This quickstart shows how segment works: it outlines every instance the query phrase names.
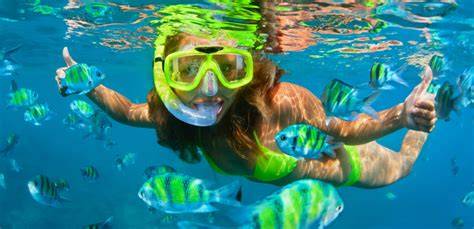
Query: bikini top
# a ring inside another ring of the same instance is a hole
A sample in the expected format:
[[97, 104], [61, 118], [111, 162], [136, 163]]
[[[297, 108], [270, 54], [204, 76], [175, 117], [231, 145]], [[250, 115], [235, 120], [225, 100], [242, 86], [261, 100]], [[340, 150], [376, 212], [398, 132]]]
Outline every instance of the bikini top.
[[[261, 181], [266, 182], [277, 180], [288, 175], [297, 167], [298, 159], [283, 153], [276, 152], [269, 149], [261, 144], [255, 131], [253, 134], [256, 143], [259, 149], [263, 154], [257, 157], [254, 172], [251, 178]], [[344, 145], [344, 147], [349, 156], [349, 161], [351, 165], [351, 170], [346, 181], [341, 186], [349, 186], [355, 184], [360, 179], [361, 173], [360, 155], [356, 146], [352, 146]], [[203, 150], [202, 152], [211, 167], [218, 173], [228, 175], [216, 165], [214, 161]]]

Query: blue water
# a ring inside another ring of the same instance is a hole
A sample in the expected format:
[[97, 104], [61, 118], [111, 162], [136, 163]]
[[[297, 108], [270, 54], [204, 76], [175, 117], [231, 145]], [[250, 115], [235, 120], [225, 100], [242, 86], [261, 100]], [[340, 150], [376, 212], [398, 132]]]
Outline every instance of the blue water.
[[[76, 228], [104, 220], [110, 216], [114, 217], [113, 228], [162, 228], [161, 219], [148, 211], [145, 205], [137, 196], [138, 189], [144, 181], [143, 170], [150, 165], [167, 163], [174, 166], [178, 170], [223, 185], [239, 178], [243, 183], [243, 202], [249, 204], [275, 191], [278, 187], [248, 181], [242, 178], [223, 176], [215, 173], [204, 160], [195, 166], [180, 161], [171, 151], [157, 144], [154, 130], [128, 127], [113, 121], [110, 138], [119, 143], [110, 150], [104, 149], [103, 142], [92, 139], [83, 139], [83, 133], [66, 129], [60, 120], [69, 112], [69, 102], [83, 96], [60, 97], [54, 78], [56, 69], [65, 65], [61, 56], [62, 47], [68, 46], [73, 57], [79, 62], [89, 63], [100, 67], [108, 76], [103, 83], [127, 96], [134, 102], [145, 102], [146, 94], [152, 87], [151, 67], [153, 55], [152, 37], [146, 42], [131, 40], [133, 47], [117, 50], [100, 44], [102, 37], [133, 37], [137, 25], [120, 25], [70, 32], [62, 15], [44, 15], [32, 12], [21, 1], [0, 0], [0, 49], [21, 44], [21, 48], [14, 56], [20, 66], [16, 80], [21, 87], [31, 88], [40, 94], [40, 102], [47, 102], [54, 113], [52, 119], [37, 127], [23, 121], [23, 112], [6, 109], [6, 96], [9, 92], [10, 77], [0, 76], [0, 140], [6, 139], [8, 133], [17, 133], [20, 137], [20, 142], [10, 156], [16, 159], [23, 169], [19, 174], [11, 170], [7, 159], [0, 159], [0, 172], [6, 175], [7, 190], [0, 189], [0, 228]], [[452, 114], [449, 122], [439, 121], [429, 138], [410, 176], [392, 185], [379, 189], [339, 188], [340, 193], [345, 203], [345, 210], [329, 228], [451, 228], [452, 218], [460, 217], [464, 220], [465, 228], [474, 228], [474, 209], [462, 205], [461, 200], [468, 192], [474, 190], [474, 113], [472, 109], [463, 109], [460, 115]], [[342, 35], [316, 34], [317, 44], [301, 50], [268, 55], [288, 73], [281, 80], [304, 86], [320, 97], [324, 86], [334, 77], [354, 84], [363, 83], [367, 78], [368, 70], [373, 62], [381, 60], [399, 66], [411, 56], [428, 54], [436, 51], [444, 54], [451, 63], [446, 79], [454, 83], [456, 76], [474, 64], [474, 2], [470, 0], [460, 0], [457, 9], [425, 29], [438, 38], [440, 43], [436, 48], [420, 45], [408, 45], [408, 41], [425, 42], [422, 29], [415, 26], [405, 26], [404, 20], [387, 18], [391, 25], [378, 34]], [[31, 198], [26, 185], [28, 180], [40, 173], [53, 178], [66, 178], [72, 187], [67, 196], [73, 201], [65, 207], [58, 209], [40, 205]], [[328, 51], [338, 47], [327, 43], [328, 38], [352, 41], [360, 37], [371, 37], [384, 36], [386, 40], [397, 40], [403, 42], [404, 46], [392, 46], [390, 50], [352, 54]], [[373, 105], [378, 110], [382, 110], [402, 102], [410, 92], [409, 88], [397, 87], [397, 89], [383, 93]], [[99, 169], [101, 177], [97, 183], [83, 182], [79, 169], [92, 163]], [[128, 152], [137, 153], [136, 164], [120, 172], [115, 168], [115, 158]], [[398, 151], [405, 131], [401, 130], [377, 141], [388, 147]], [[412, 88], [418, 83], [420, 68], [411, 65], [404, 76]], [[456, 158], [460, 170], [456, 176], [451, 173], [451, 158]], [[197, 1], [160, 1], [160, 6], [181, 3], [201, 3]], [[388, 191], [397, 195], [396, 200], [389, 200], [384, 196]], [[133, 1], [135, 6], [150, 4], [155, 1]], [[49, 1], [56, 7], [64, 6], [66, 2]], [[151, 17], [138, 24], [142, 27], [155, 18]], [[308, 55], [323, 55], [315, 60]], [[114, 35], [107, 31], [123, 31]]]

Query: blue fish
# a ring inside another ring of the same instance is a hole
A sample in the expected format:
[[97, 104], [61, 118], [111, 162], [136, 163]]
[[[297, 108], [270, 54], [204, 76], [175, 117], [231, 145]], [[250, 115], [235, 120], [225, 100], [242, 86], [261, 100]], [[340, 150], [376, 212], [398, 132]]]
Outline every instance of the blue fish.
[[36, 103], [39, 97], [37, 93], [32, 90], [25, 88], [18, 88], [18, 86], [15, 80], [11, 81], [10, 91], [11, 91], [8, 95], [7, 107], [10, 108], [18, 108], [27, 107], [32, 105]]
[[442, 56], [436, 54], [432, 56], [429, 62], [429, 65], [433, 73], [433, 75], [435, 78], [444, 77], [444, 73], [448, 68], [448, 64], [446, 59]]
[[0, 148], [0, 156], [5, 156], [12, 151], [18, 143], [19, 142], [19, 138], [17, 134], [12, 133], [10, 134], [9, 134], [5, 142]]
[[[375, 62], [371, 68], [370, 73], [370, 79], [369, 84], [373, 89], [388, 90], [394, 89], [394, 87], [393, 86], [388, 83], [392, 81], [393, 81], [408, 87], [408, 85], [398, 74], [403, 70], [393, 71], [392, 71], [388, 65], [381, 63]], [[403, 66], [402, 69], [404, 68]]]
[[66, 96], [74, 94], [84, 94], [90, 91], [94, 88], [99, 85], [101, 81], [105, 79], [105, 74], [102, 73], [97, 67], [93, 66], [89, 66], [85, 64], [77, 64], [68, 68], [65, 72], [65, 78], [61, 79], [60, 86], [60, 93], [62, 96]]
[[70, 201], [62, 196], [60, 191], [53, 181], [52, 181], [47, 177], [42, 175], [38, 175], [28, 182], [28, 188], [30, 193], [34, 200], [41, 204], [54, 207], [62, 207], [65, 202]]
[[85, 229], [111, 229], [112, 227], [112, 225], [113, 217], [110, 217], [105, 220], [105, 221], [88, 225], [83, 228]]
[[[378, 96], [379, 92], [375, 92], [369, 96], [363, 99], [359, 98], [358, 91], [356, 88], [338, 79], [334, 79], [327, 85], [325, 89], [321, 98], [324, 107], [328, 117], [335, 116], [344, 120], [348, 121], [352, 121], [356, 119], [360, 113], [365, 113], [375, 119], [378, 119], [378, 114], [370, 105], [375, 99]], [[326, 124], [329, 124], [330, 118], [326, 119]]]
[[450, 83], [446, 82], [440, 87], [435, 97], [435, 110], [438, 118], [448, 121], [450, 119], [450, 115], [451, 111], [455, 110], [457, 112], [461, 111], [460, 110], [461, 101], [462, 97], [461, 95], [457, 96], [454, 95], [454, 88]]
[[21, 46], [17, 46], [13, 48], [5, 51], [0, 52], [0, 76], [12, 76], [17, 74], [16, 70], [20, 67], [18, 65], [17, 63], [12, 57], [13, 54], [21, 48]]
[[305, 158], [318, 159], [322, 157], [323, 153], [329, 156], [334, 158], [335, 154], [334, 149], [340, 147], [342, 144], [334, 144], [332, 137], [326, 134], [317, 128], [311, 125], [305, 124], [295, 124], [287, 127], [275, 135], [275, 140], [277, 144], [281, 151], [291, 156], [299, 158]]
[[[329, 184], [317, 180], [309, 179], [295, 181], [285, 186], [279, 190], [263, 199], [249, 206], [239, 207], [229, 209], [224, 213], [235, 223], [239, 226], [231, 228], [249, 229], [254, 228], [317, 228], [322, 229], [332, 223], [339, 215], [343, 210], [344, 204], [336, 188]], [[177, 223], [180, 228], [224, 228], [186, 221]]]
[[81, 129], [86, 128], [86, 124], [84, 120], [82, 119], [77, 115], [73, 113], [69, 114], [62, 120], [62, 121], [64, 125], [68, 128], [72, 130], [77, 129]]
[[471, 67], [458, 77], [457, 82], [458, 87], [460, 92], [461, 92], [461, 100], [460, 102], [463, 107], [469, 107], [467, 106], [473, 107], [474, 105], [474, 89], [473, 82], [474, 72], [474, 68]]
[[109, 132], [112, 126], [111, 122], [106, 114], [100, 111], [95, 111], [95, 112], [89, 119], [88, 133], [84, 136], [84, 138], [93, 137], [98, 140], [105, 140], [105, 142], [108, 138]]
[[40, 126], [41, 125], [43, 121], [48, 121], [51, 117], [51, 111], [48, 106], [47, 104], [37, 104], [27, 108], [27, 109], [24, 114], [24, 120], [27, 122], [31, 123], [36, 126]]
[[94, 107], [85, 101], [81, 100], [75, 100], [70, 103], [70, 109], [78, 116], [86, 120], [92, 117], [96, 111], [95, 111]]

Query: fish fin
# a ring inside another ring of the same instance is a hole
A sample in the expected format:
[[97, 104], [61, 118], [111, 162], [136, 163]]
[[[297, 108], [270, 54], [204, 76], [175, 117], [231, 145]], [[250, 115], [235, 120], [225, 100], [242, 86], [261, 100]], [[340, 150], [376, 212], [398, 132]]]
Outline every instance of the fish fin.
[[391, 79], [396, 82], [407, 87], [408, 87], [408, 85], [406, 81], [401, 78], [398, 74], [394, 73], [393, 75], [392, 73]]
[[214, 212], [219, 210], [213, 206], [209, 204], [206, 204], [192, 212], [197, 213], [201, 213]]
[[111, 226], [113, 220], [113, 216], [110, 216], [108, 219], [101, 224], [101, 229], [108, 229], [112, 228], [112, 224]]
[[235, 181], [228, 185], [222, 187], [212, 192], [211, 201], [214, 202], [226, 205], [235, 206], [241, 206], [241, 204], [238, 198], [242, 199], [241, 189], [241, 185], [239, 181]]
[[377, 111], [367, 104], [365, 105], [361, 108], [361, 110], [362, 112], [370, 116], [375, 119], [379, 119], [379, 117]]
[[63, 195], [59, 195], [59, 202], [60, 204], [71, 203], [72, 201], [71, 199]]
[[181, 229], [189, 229], [206, 228], [215, 229], [219, 229], [223, 228], [223, 227], [211, 225], [203, 223], [194, 222], [190, 221], [181, 221], [177, 223], [178, 228]]
[[361, 89], [369, 86], [369, 83], [367, 82], [359, 84], [355, 86], [354, 87], [354, 88], [359, 89]]
[[20, 45], [18, 45], [6, 51], [4, 55], [5, 56], [5, 60], [6, 59], [12, 60], [11, 57], [14, 53], [18, 51], [22, 46]]
[[395, 87], [391, 85], [387, 84], [385, 84], [385, 85], [379, 88], [379, 90], [391, 90], [395, 89]]
[[16, 82], [16, 80], [12, 79], [11, 81], [10, 90], [13, 91], [13, 92], [18, 90], [18, 86]]
[[374, 92], [370, 95], [367, 97], [363, 99], [363, 103], [365, 104], [369, 104], [373, 103], [380, 93], [380, 91], [376, 91]]
[[324, 225], [322, 221], [322, 220], [317, 224], [319, 224], [318, 227], [318, 229], [324, 229]]

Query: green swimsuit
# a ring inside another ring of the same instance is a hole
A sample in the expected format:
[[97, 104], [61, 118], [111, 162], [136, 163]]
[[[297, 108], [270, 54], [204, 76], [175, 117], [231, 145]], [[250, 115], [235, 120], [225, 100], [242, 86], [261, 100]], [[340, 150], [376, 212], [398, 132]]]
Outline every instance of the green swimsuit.
[[[277, 180], [290, 174], [297, 165], [298, 159], [295, 158], [286, 154], [275, 152], [267, 148], [261, 144], [257, 136], [254, 131], [254, 137], [257, 145], [263, 154], [257, 158], [256, 164], [252, 178], [265, 182]], [[346, 186], [350, 186], [358, 182], [361, 174], [361, 166], [359, 153], [356, 146], [343, 145], [348, 154], [351, 166], [351, 170], [346, 181], [341, 185]], [[225, 174], [204, 151], [203, 154], [210, 165], [217, 173]]]

